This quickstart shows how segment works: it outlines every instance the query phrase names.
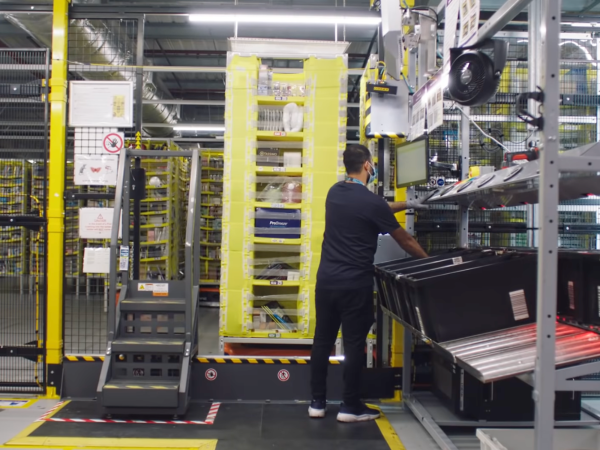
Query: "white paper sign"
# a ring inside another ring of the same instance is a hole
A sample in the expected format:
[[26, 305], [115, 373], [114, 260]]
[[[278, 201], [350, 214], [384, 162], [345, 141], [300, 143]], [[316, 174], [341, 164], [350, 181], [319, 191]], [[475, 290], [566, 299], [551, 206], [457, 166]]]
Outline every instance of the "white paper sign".
[[427, 85], [425, 85], [413, 95], [413, 103], [411, 115], [411, 123], [409, 135], [409, 140], [414, 140], [423, 134], [425, 130], [426, 107]]
[[[111, 239], [111, 234], [114, 208], [81, 208], [79, 211], [79, 237], [83, 239]], [[120, 225], [119, 233], [119, 237], [121, 237], [121, 221], [119, 221]]]
[[90, 155], [76, 154], [74, 158], [74, 185], [90, 185], [115, 186], [117, 182], [118, 163], [119, 157], [115, 155]]
[[444, 35], [443, 50], [443, 70], [446, 74], [450, 68], [450, 49], [455, 47], [456, 35], [455, 31], [457, 26], [459, 9], [460, 4], [458, 3], [462, 0], [446, 0]]
[[84, 249], [83, 272], [86, 273], [110, 273], [110, 248], [95, 248], [87, 247]]
[[459, 46], [465, 46], [473, 44], [476, 40], [478, 35], [478, 31], [480, 11], [480, 0], [460, 0], [460, 21], [459, 42]]
[[427, 92], [427, 128], [429, 134], [435, 129], [443, 124], [443, 94], [442, 73], [438, 72], [437, 76], [430, 81]]
[[75, 127], [133, 127], [133, 83], [126, 81], [71, 81], [69, 89], [69, 125]]

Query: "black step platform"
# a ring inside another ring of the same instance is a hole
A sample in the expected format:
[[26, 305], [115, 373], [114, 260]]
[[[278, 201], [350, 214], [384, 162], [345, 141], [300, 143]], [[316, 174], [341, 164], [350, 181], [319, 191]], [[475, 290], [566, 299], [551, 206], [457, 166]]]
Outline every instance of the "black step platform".
[[[385, 417], [376, 422], [349, 424], [337, 423], [336, 416], [339, 406], [331, 405], [326, 419], [309, 419], [307, 413], [308, 405], [303, 403], [285, 404], [255, 403], [221, 403], [212, 424], [124, 423], [97, 423], [80, 421], [102, 419], [96, 401], [71, 401], [57, 411], [27, 437], [32, 444], [38, 437], [41, 442], [54, 441], [59, 444], [61, 438], [104, 439], [108, 438], [131, 439], [184, 439], [217, 440], [216, 450], [263, 450], [269, 448], [283, 448], [293, 450], [375, 450], [404, 449]], [[183, 421], [205, 421], [215, 408], [215, 404], [192, 402]], [[173, 417], [151, 417], [143, 416], [145, 422], [157, 420], [170, 421]], [[141, 417], [111, 417], [115, 420], [133, 420]]]

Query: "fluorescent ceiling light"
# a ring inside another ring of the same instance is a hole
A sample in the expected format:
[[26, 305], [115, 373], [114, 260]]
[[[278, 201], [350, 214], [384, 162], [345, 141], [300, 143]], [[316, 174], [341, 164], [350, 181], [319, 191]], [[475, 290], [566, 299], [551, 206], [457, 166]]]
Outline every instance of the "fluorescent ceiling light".
[[174, 126], [172, 130], [179, 131], [201, 131], [208, 132], [212, 131], [217, 132], [225, 132], [225, 126], [213, 125], [182, 125], [180, 126]]
[[574, 27], [593, 27], [598, 25], [596, 24], [581, 22], [573, 22], [569, 24]]
[[214, 23], [258, 23], [289, 24], [307, 24], [311, 25], [318, 24], [329, 24], [333, 25], [337, 24], [350, 25], [377, 25], [381, 22], [381, 18], [370, 16], [363, 17], [357, 16], [329, 16], [307, 15], [274, 15], [264, 14], [260, 15], [256, 14], [193, 14], [189, 16], [189, 22]]

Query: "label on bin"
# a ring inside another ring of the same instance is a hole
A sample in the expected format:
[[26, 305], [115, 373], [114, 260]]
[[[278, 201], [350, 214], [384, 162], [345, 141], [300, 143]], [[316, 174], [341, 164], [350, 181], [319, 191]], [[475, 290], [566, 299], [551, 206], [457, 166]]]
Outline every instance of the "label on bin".
[[529, 315], [526, 300], [525, 294], [524, 290], [519, 290], [510, 292], [509, 293], [510, 299], [514, 317], [515, 321], [523, 320], [529, 318]]
[[286, 136], [286, 132], [274, 132], [274, 134], [273, 132], [274, 136]]
[[285, 167], [273, 167], [273, 172], [286, 172], [287, 168]]
[[568, 293], [569, 303], [569, 307], [571, 310], [575, 310], [575, 305], [574, 286], [574, 282], [572, 281], [568, 281]]
[[271, 206], [271, 208], [278, 208], [280, 209], [285, 208], [285, 204], [283, 203], [272, 203]]
[[283, 285], [283, 281], [277, 280], [271, 280], [270, 283], [270, 285], [275, 285], [280, 286], [278, 285]]
[[275, 243], [282, 244], [286, 241], [283, 239], [274, 239], [276, 238], [270, 240], [272, 241], [270, 242]]

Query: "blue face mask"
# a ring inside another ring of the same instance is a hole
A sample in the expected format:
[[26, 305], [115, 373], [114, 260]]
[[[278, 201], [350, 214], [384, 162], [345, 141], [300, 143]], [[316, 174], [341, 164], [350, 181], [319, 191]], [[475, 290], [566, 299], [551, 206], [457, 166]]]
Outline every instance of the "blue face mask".
[[374, 182], [377, 177], [378, 171], [377, 173], [377, 168], [375, 168], [370, 162], [369, 165], [372, 169], [372, 173], [370, 173], [368, 174], [367, 185], [374, 183]]

